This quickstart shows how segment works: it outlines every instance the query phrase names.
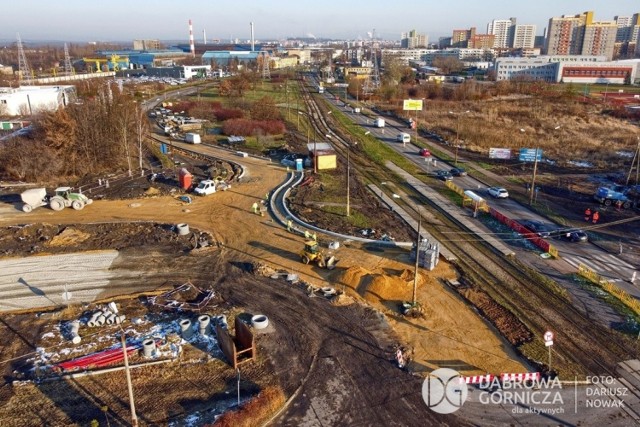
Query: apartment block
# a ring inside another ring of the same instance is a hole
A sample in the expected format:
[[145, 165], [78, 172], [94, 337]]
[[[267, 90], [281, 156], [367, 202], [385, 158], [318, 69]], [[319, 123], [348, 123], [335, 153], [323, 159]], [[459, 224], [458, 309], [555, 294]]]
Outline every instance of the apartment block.
[[417, 34], [416, 30], [412, 30], [407, 33], [402, 33], [401, 38], [401, 47], [410, 49], [421, 48], [426, 48], [428, 44], [428, 37], [424, 34]]
[[609, 21], [595, 22], [592, 10], [578, 15], [557, 17], [553, 17], [549, 21], [548, 31], [545, 49], [547, 55], [605, 55], [609, 60], [613, 58], [615, 41], [618, 31], [618, 27], [615, 21]]
[[511, 19], [498, 20], [494, 20], [487, 25], [487, 34], [491, 34], [494, 35], [494, 43], [493, 48], [508, 48], [513, 47], [514, 30], [516, 23], [516, 18], [509, 18]]

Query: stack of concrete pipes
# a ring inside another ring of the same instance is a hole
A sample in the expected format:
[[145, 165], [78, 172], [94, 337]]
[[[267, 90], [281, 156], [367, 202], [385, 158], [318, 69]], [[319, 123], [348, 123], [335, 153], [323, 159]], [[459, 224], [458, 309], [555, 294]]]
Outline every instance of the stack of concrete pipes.
[[117, 309], [113, 303], [110, 303], [108, 307], [97, 311], [93, 313], [91, 317], [87, 322], [87, 326], [92, 327], [107, 325], [120, 324], [125, 320], [125, 315], [118, 315]]

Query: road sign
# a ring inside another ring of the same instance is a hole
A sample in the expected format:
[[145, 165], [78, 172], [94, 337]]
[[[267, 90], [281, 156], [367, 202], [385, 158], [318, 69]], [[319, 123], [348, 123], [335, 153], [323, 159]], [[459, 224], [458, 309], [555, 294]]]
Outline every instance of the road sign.
[[541, 149], [520, 149], [519, 154], [519, 161], [524, 162], [534, 162], [536, 159], [537, 156], [537, 161], [541, 161], [542, 160], [542, 156], [543, 150]]
[[545, 342], [545, 346], [549, 347], [553, 345], [553, 341], [554, 335], [551, 331], [546, 331], [543, 337]]
[[409, 99], [403, 101], [403, 110], [407, 111], [408, 110], [414, 110], [421, 111], [423, 108], [423, 101], [421, 100], [415, 100]]
[[511, 149], [507, 148], [490, 148], [489, 151], [489, 158], [494, 159], [510, 159], [511, 157]]

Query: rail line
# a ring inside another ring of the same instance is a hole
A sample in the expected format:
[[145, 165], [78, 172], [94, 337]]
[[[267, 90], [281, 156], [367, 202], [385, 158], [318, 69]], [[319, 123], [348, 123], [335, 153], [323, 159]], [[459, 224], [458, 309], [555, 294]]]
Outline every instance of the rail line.
[[[615, 364], [622, 359], [637, 357], [638, 349], [626, 338], [594, 323], [587, 315], [579, 310], [569, 301], [549, 288], [540, 278], [533, 274], [515, 260], [498, 256], [482, 242], [452, 240], [444, 233], [457, 229], [464, 232], [451, 216], [437, 207], [429, 205], [431, 213], [435, 213], [446, 225], [427, 228], [437, 240], [447, 241], [447, 246], [458, 258], [456, 264], [464, 274], [525, 324], [544, 351], [541, 336], [546, 329], [556, 332], [555, 358], [572, 370], [589, 374], [615, 374]], [[346, 151], [351, 145], [328, 125], [319, 106], [307, 91], [302, 95], [314, 128], [321, 135], [330, 134], [334, 149], [341, 157], [346, 158]], [[352, 173], [372, 182], [388, 179], [389, 172], [357, 156], [351, 155]], [[428, 203], [417, 192], [407, 185], [400, 184], [424, 209]], [[398, 203], [411, 206], [410, 211], [417, 212], [417, 203], [407, 202], [403, 197]], [[544, 365], [544, 361], [532, 360], [539, 365]]]

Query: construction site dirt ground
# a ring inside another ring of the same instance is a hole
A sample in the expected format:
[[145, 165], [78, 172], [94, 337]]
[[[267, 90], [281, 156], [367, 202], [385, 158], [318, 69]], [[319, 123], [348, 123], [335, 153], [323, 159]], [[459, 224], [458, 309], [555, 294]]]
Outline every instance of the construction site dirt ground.
[[[381, 249], [344, 242], [336, 252], [338, 266], [333, 272], [301, 264], [299, 255], [304, 239], [288, 232], [271, 218], [252, 214], [251, 205], [284, 180], [285, 171], [277, 166], [250, 158], [250, 175], [246, 182], [236, 184], [228, 191], [184, 203], [175, 197], [166, 196], [121, 200], [100, 200], [80, 211], [70, 209], [54, 212], [47, 208], [39, 208], [28, 214], [19, 211], [15, 203], [0, 203], [0, 226], [7, 227], [22, 224], [52, 224], [59, 233], [77, 224], [100, 224], [106, 249], [118, 249], [121, 279], [114, 293], [109, 285], [98, 298], [120, 293], [144, 291], [191, 279], [207, 282], [221, 293], [225, 303], [268, 315], [273, 321], [280, 338], [271, 344], [259, 339], [258, 344], [274, 366], [274, 371], [287, 396], [291, 396], [306, 377], [305, 392], [289, 405], [284, 420], [305, 419], [317, 399], [333, 399], [327, 404], [343, 417], [356, 416], [363, 404], [360, 397], [367, 394], [378, 406], [385, 402], [385, 416], [379, 411], [360, 421], [377, 423], [394, 414], [396, 424], [408, 408], [391, 404], [380, 394], [390, 381], [402, 383], [387, 392], [409, 397], [411, 410], [430, 417], [420, 397], [420, 381], [398, 369], [392, 361], [394, 345], [400, 344], [413, 349], [413, 366], [418, 372], [440, 367], [453, 367], [466, 374], [528, 370], [493, 328], [443, 283], [443, 279], [455, 277], [455, 272], [443, 260], [434, 272], [423, 272], [419, 281], [418, 299], [426, 308], [425, 319], [405, 319], [399, 315], [398, 303], [411, 298], [412, 264], [405, 249]], [[109, 223], [148, 222], [171, 225], [184, 223], [209, 235], [215, 247], [199, 255], [189, 254], [187, 242], [164, 242], [155, 235], [143, 239], [138, 229], [113, 225], [113, 233], [108, 233]], [[280, 271], [297, 274], [301, 280], [313, 285], [343, 287], [356, 302], [336, 308], [320, 298], [308, 298], [303, 290], [246, 273], [249, 264], [262, 263]], [[6, 256], [26, 256], [35, 252], [40, 256], [62, 250], [73, 252], [96, 249], [88, 239], [48, 248], [43, 240], [29, 245], [17, 238], [16, 228], [2, 228], [1, 248]], [[324, 378], [324, 364], [329, 363], [326, 355], [314, 363], [320, 353], [342, 360], [339, 366], [351, 378], [360, 378], [358, 398], [338, 398], [322, 384], [313, 385], [312, 378]], [[19, 356], [9, 344], [21, 330], [3, 334], [2, 360]], [[38, 337], [31, 335], [25, 348], [38, 345]], [[136, 278], [126, 273], [134, 266], [141, 274]], [[377, 310], [367, 310], [362, 304], [369, 304]], [[325, 246], [329, 237], [319, 236]], [[386, 314], [386, 320], [379, 317], [379, 312]], [[339, 418], [347, 423], [355, 419]], [[44, 401], [51, 398], [42, 393]]]

